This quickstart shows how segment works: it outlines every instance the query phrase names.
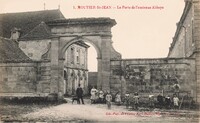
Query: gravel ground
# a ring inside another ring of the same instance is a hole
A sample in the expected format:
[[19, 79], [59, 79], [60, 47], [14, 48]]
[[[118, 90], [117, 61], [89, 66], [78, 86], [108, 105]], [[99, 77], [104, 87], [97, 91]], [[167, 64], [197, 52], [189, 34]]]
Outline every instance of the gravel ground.
[[85, 105], [71, 104], [70, 99], [67, 99], [69, 103], [66, 103], [58, 105], [47, 105], [49, 106], [41, 105], [8, 105], [4, 106], [4, 108], [1, 107], [0, 113], [2, 122], [3, 121], [31, 121], [35, 122], [37, 121], [48, 122], [52, 122], [52, 121], [56, 122], [60, 121], [69, 122], [94, 122], [110, 121], [115, 122], [117, 121], [122, 122], [120, 121], [145, 123], [147, 122], [150, 123], [198, 123], [198, 116], [197, 111], [177, 110], [179, 111], [171, 110], [163, 110], [155, 109], [152, 111], [148, 111], [145, 109], [140, 108], [140, 111], [132, 111], [125, 109], [125, 106], [120, 106], [112, 105], [112, 109], [108, 110], [105, 104], [89, 104], [89, 100], [85, 100], [86, 104]]
[[125, 106], [120, 106], [112, 105], [112, 109], [108, 110], [105, 104], [92, 104], [87, 103], [84, 105], [80, 105], [76, 104], [66, 103], [67, 104], [62, 104], [60, 105], [42, 109], [38, 111], [22, 115], [23, 118], [29, 121], [77, 121], [83, 122], [85, 121], [89, 122], [98, 121], [122, 121], [131, 122], [133, 121], [142, 123], [149, 122], [156, 123], [154, 122], [175, 123], [189, 123], [191, 122], [198, 123], [198, 119], [197, 118], [198, 116], [195, 111], [177, 111], [173, 110], [163, 111], [165, 110], [160, 111], [159, 109], [152, 111], [145, 111], [141, 109], [139, 110], [141, 111], [130, 111], [126, 109], [125, 110]]

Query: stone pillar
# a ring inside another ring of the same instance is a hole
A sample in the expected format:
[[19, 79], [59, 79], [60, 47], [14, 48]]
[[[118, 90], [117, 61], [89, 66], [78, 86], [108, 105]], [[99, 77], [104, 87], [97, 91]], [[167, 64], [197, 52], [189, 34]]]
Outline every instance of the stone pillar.
[[121, 95], [125, 95], [125, 94], [127, 90], [126, 80], [125, 80], [124, 76], [121, 76]]
[[51, 51], [50, 49], [51, 53], [51, 57], [50, 55], [51, 61], [51, 76], [50, 89], [50, 93], [58, 93], [58, 89], [59, 77], [59, 39], [54, 37], [54, 38], [51, 39]]
[[102, 80], [102, 65], [101, 58], [97, 58], [97, 63], [98, 61], [97, 65], [98, 64], [97, 72], [98, 70], [97, 77], [97, 89], [102, 89], [102, 85], [101, 80], [102, 82], [101, 78]]
[[65, 92], [64, 87], [64, 59], [59, 59], [59, 73], [58, 74], [59, 78], [58, 89], [58, 93], [59, 91], [61, 95], [64, 95], [64, 90]]
[[100, 77], [101, 81], [102, 89], [105, 90], [109, 90], [110, 92], [110, 66], [111, 54], [111, 50], [110, 52], [111, 48], [110, 49], [111, 45], [111, 36], [102, 36], [101, 39], [102, 37], [101, 48], [101, 53], [102, 57], [101, 62], [101, 79]]
[[194, 26], [193, 33], [194, 31], [193, 39], [195, 43], [195, 47], [196, 45], [195, 49], [196, 55], [195, 54], [196, 58], [195, 56], [196, 68], [196, 80], [197, 84], [196, 82], [197, 86], [197, 102], [200, 103], [200, 1], [198, 0], [193, 0], [194, 16], [194, 24], [193, 28]]

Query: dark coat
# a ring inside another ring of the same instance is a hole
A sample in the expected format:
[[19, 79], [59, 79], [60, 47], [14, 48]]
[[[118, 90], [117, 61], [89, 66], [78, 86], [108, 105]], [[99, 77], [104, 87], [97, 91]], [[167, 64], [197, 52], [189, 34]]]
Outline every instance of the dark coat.
[[83, 95], [83, 89], [80, 87], [78, 87], [76, 91], [76, 95], [79, 97], [82, 97]]
[[163, 96], [159, 95], [157, 97], [157, 101], [161, 104], [163, 104]]

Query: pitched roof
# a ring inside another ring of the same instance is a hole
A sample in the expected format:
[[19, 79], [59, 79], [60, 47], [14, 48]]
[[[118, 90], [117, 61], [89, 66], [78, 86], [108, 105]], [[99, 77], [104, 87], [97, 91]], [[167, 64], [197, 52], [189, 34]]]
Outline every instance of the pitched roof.
[[78, 18], [64, 19], [66, 18], [61, 19], [57, 19], [49, 21], [46, 22], [48, 26], [55, 26], [70, 25], [89, 25], [94, 24], [105, 25], [109, 25], [113, 26], [116, 25], [116, 21], [115, 20], [108, 17], [101, 17], [97, 18]]
[[31, 62], [32, 60], [27, 56], [25, 54], [18, 46], [17, 42], [9, 39], [7, 39], [0, 37], [0, 63], [16, 62]]
[[64, 17], [60, 11], [61, 10], [55, 9], [57, 10], [46, 10], [40, 11], [26, 12], [14, 13], [10, 13], [0, 14], [0, 35], [1, 37], [10, 38], [11, 30], [16, 27], [21, 29], [21, 36], [23, 36], [29, 32], [35, 27], [43, 21], [46, 22], [46, 21], [50, 21], [56, 19], [60, 19], [64, 18]]
[[76, 44], [83, 47], [87, 48], [91, 47], [84, 42], [82, 41], [78, 41], [74, 43]]
[[38, 39], [46, 39], [50, 37], [51, 36], [51, 32], [49, 27], [45, 24], [46, 23], [42, 21], [41, 23], [34, 28], [32, 29], [34, 30], [32, 30], [28, 33], [20, 38], [20, 41], [23, 40]]

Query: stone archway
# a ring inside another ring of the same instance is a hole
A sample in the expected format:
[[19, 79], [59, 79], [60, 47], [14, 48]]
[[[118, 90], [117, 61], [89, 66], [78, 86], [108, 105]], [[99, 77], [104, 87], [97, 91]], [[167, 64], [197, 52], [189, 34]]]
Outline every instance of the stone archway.
[[84, 18], [82, 19], [76, 19], [58, 20], [50, 22], [48, 22], [48, 24], [51, 28], [51, 33], [53, 34], [51, 40], [51, 82], [50, 86], [51, 90], [51, 93], [55, 92], [59, 92], [63, 93], [62, 87], [63, 81], [63, 70], [64, 66], [63, 64], [64, 58], [64, 54], [67, 48], [72, 44], [78, 41], [82, 41], [91, 43], [95, 48], [96, 49], [98, 58], [97, 57], [98, 65], [98, 77], [97, 88], [100, 89], [106, 90], [110, 90], [110, 76], [111, 70], [110, 66], [111, 60], [117, 59], [121, 59], [121, 54], [115, 51], [112, 45], [112, 39], [111, 28], [116, 24], [115, 20], [108, 18]]

